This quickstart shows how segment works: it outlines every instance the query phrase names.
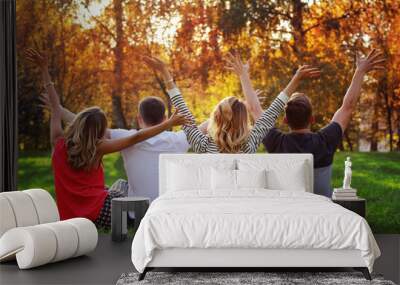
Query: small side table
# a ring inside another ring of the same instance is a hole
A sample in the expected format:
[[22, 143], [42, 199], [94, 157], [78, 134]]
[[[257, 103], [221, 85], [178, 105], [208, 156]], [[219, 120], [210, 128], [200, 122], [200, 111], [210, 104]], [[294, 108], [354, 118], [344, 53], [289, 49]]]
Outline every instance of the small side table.
[[363, 198], [353, 198], [355, 199], [347, 200], [332, 199], [333, 202], [336, 203], [349, 210], [352, 211], [365, 218], [366, 214], [366, 200]]
[[145, 197], [123, 197], [112, 199], [111, 206], [111, 219], [112, 241], [122, 241], [126, 239], [127, 235], [127, 219], [128, 211], [133, 211], [135, 214], [134, 227], [135, 231], [136, 231], [150, 204], [150, 199]]

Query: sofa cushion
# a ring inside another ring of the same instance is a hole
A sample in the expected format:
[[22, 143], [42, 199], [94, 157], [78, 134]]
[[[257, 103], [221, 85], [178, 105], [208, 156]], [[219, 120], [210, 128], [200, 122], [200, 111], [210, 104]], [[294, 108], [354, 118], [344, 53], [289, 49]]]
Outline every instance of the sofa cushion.
[[74, 219], [65, 220], [65, 222], [73, 226], [76, 231], [78, 235], [78, 241], [79, 239], [78, 247], [73, 257], [80, 256], [92, 251], [96, 248], [98, 240], [98, 234], [97, 229], [92, 221], [85, 218], [72, 218]]
[[13, 211], [17, 227], [31, 226], [39, 223], [38, 216], [33, 202], [30, 196], [22, 191], [13, 191], [11, 192], [4, 192], [0, 194], [3, 197], [7, 199]]
[[6, 232], [11, 229], [17, 227], [15, 216], [13, 210], [9, 201], [5, 196], [1, 195], [0, 196], [0, 237]]
[[55, 262], [70, 258], [74, 256], [78, 248], [79, 239], [77, 231], [73, 228], [72, 228], [70, 224], [66, 222], [57, 222], [53, 223], [43, 224], [43, 227], [47, 227], [52, 231], [56, 238], [57, 242], [57, 249], [55, 254], [51, 262]]
[[59, 213], [55, 201], [48, 192], [42, 189], [30, 189], [30, 190], [6, 192], [0, 193], [0, 213], [2, 218], [0, 222], [0, 237], [8, 230], [15, 227], [28, 226], [59, 221]]
[[57, 251], [57, 240], [52, 230], [42, 225], [36, 225], [34, 226], [13, 228], [5, 233], [0, 239], [0, 261], [13, 259], [16, 258], [18, 265], [20, 269], [27, 269], [45, 264], [52, 261]]
[[59, 213], [55, 202], [49, 192], [42, 189], [28, 189], [21, 192], [29, 195], [32, 200], [35, 207], [36, 212], [38, 216], [38, 220], [39, 224], [55, 222], [60, 220]]

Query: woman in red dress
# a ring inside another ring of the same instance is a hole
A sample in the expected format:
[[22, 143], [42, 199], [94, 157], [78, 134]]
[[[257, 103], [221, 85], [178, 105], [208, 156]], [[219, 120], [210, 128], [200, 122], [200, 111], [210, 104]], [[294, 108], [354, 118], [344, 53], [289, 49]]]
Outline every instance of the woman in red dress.
[[51, 111], [50, 126], [51, 143], [53, 147], [52, 158], [57, 203], [61, 219], [68, 219], [76, 217], [84, 217], [94, 221], [97, 226], [109, 228], [111, 220], [110, 206], [112, 198], [124, 195], [118, 191], [107, 191], [104, 181], [104, 175], [102, 161], [103, 156], [110, 153], [116, 152], [154, 136], [174, 126], [186, 123], [185, 117], [176, 111], [171, 118], [160, 124], [140, 131], [128, 137], [117, 139], [110, 139], [107, 130], [107, 120], [103, 111], [98, 107], [87, 108], [76, 115], [70, 114], [72, 120], [64, 132], [62, 128], [63, 111], [60, 105], [60, 101], [49, 73], [47, 56], [43, 53], [29, 48], [26, 53], [27, 59], [38, 66], [41, 70], [44, 87], [48, 95], [48, 105]]

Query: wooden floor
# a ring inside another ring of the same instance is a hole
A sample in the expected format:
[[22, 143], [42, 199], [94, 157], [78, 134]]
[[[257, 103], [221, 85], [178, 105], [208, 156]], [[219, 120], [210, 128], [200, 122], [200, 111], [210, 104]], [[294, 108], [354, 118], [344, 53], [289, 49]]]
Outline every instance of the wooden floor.
[[[99, 235], [99, 242], [96, 250], [87, 256], [80, 257], [28, 270], [19, 270], [15, 262], [9, 262], [0, 265], [0, 285], [19, 284], [115, 284], [122, 273], [135, 271], [130, 258], [131, 239], [123, 242], [119, 243], [112, 242], [110, 235]], [[375, 262], [374, 272], [383, 274], [385, 278], [393, 281], [396, 283], [400, 283], [400, 235], [376, 235], [376, 239], [382, 252], [382, 256]]]

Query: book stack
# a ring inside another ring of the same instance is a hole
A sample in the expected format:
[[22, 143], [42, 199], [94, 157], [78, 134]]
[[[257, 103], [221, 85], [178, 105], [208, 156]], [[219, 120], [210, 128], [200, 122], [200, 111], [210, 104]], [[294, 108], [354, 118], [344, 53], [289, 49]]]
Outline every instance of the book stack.
[[332, 199], [337, 200], [353, 200], [358, 198], [357, 195], [357, 190], [355, 189], [348, 189], [338, 188], [334, 188], [333, 194], [332, 195]]

